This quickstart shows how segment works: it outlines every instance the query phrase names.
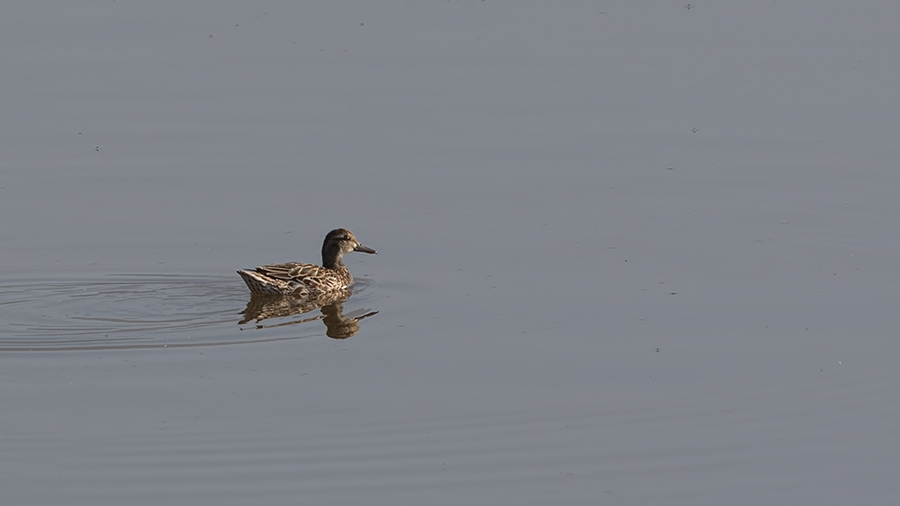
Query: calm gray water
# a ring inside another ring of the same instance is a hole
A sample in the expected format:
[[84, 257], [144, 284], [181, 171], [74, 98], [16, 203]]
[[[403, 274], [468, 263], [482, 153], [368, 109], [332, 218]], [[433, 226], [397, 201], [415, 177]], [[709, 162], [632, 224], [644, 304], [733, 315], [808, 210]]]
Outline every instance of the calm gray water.
[[[3, 504], [885, 504], [900, 496], [900, 340], [898, 336], [900, 137], [900, 6], [894, 2], [542, 3], [488, 2], [248, 3], [22, 3], [6, 7], [0, 23], [0, 489]], [[250, 297], [234, 269], [290, 260], [317, 262], [324, 233], [343, 225], [380, 253], [345, 258], [358, 283], [338, 314], [356, 323], [349, 335], [331, 339], [323, 312], [269, 306], [272, 318], [246, 320]]]

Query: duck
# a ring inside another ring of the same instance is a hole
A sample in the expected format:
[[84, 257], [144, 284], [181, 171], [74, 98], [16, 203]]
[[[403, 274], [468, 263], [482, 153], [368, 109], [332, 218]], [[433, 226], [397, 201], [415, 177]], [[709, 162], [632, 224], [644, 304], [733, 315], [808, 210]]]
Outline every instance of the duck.
[[242, 269], [237, 271], [253, 295], [292, 295], [296, 297], [313, 298], [347, 291], [354, 282], [348, 268], [343, 263], [343, 255], [350, 252], [360, 252], [370, 254], [377, 254], [376, 250], [362, 245], [352, 232], [344, 228], [339, 228], [329, 232], [325, 237], [322, 248], [322, 265], [292, 262], [259, 266], [254, 269]]

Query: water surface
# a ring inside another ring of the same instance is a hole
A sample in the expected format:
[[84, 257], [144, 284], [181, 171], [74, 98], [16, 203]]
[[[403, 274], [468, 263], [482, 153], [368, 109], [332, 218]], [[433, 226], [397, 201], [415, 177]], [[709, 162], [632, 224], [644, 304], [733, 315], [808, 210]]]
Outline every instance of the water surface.
[[[678, 5], [468, 2], [373, 4], [19, 5], [0, 19], [3, 121], [0, 125], [0, 453], [0, 497], [9, 504], [600, 504], [889, 503], [899, 495], [897, 322], [900, 105], [895, 4], [818, 2]], [[234, 270], [273, 262], [318, 260], [323, 235], [340, 225], [380, 253], [346, 257], [357, 284], [339, 311], [293, 312], [291, 304], [267, 306], [272, 318], [247, 318], [252, 300]], [[326, 317], [354, 319], [351, 334], [332, 339]]]

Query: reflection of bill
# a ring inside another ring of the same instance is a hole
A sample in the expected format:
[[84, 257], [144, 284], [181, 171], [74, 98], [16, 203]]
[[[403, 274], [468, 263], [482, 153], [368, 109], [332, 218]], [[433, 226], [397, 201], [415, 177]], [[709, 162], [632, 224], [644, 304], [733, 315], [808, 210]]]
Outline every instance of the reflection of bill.
[[[256, 328], [270, 328], [305, 323], [321, 319], [326, 326], [326, 336], [336, 339], [344, 339], [354, 336], [359, 330], [359, 321], [374, 315], [379, 311], [371, 311], [358, 316], [353, 315], [347, 316], [343, 314], [343, 303], [351, 293], [348, 289], [342, 298], [325, 297], [332, 300], [324, 301], [320, 298], [314, 299], [285, 296], [275, 296], [253, 295], [242, 313], [244, 317], [239, 321], [239, 326], [255, 320], [257, 323]], [[272, 318], [280, 318], [307, 313], [319, 308], [322, 314], [311, 317], [269, 325], [258, 323], [264, 320]]]
[[360, 316], [350, 317], [343, 315], [343, 310], [342, 303], [338, 302], [327, 306], [323, 306], [321, 310], [324, 316], [324, 322], [327, 328], [326, 333], [327, 336], [335, 339], [344, 339], [354, 336], [359, 330], [359, 321], [365, 318], [376, 315], [379, 311], [372, 311]]

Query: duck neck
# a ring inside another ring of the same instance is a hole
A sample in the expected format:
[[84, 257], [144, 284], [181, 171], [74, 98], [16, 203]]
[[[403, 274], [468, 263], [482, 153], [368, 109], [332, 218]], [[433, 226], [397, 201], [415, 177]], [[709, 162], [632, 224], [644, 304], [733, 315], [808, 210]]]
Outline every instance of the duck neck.
[[338, 251], [330, 250], [324, 247], [323, 246], [322, 255], [322, 263], [323, 267], [334, 270], [339, 270], [346, 269], [342, 261], [342, 254]]
[[340, 257], [333, 257], [329, 259], [323, 257], [323, 266], [329, 269], [336, 270], [342, 270], [347, 268], [343, 263]]

